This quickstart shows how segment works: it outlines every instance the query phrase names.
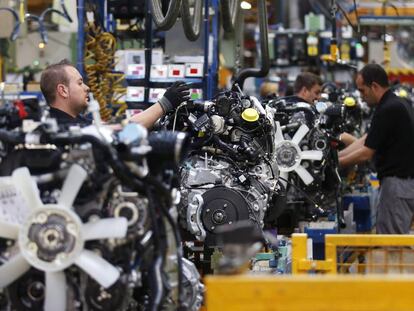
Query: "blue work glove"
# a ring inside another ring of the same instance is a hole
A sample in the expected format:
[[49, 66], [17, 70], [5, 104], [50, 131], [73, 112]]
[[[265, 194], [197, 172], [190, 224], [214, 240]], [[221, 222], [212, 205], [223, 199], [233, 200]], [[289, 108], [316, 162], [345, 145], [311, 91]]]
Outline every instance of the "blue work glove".
[[163, 97], [159, 101], [159, 102], [165, 114], [177, 108], [181, 103], [190, 99], [190, 90], [189, 92], [190, 87], [182, 81], [177, 81], [171, 86], [167, 89]]

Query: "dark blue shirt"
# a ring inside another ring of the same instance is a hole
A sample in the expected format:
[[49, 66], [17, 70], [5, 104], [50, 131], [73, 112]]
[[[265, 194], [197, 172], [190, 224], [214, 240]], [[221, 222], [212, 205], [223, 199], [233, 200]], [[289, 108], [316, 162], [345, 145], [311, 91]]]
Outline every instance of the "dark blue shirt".
[[65, 112], [56, 108], [52, 107], [50, 107], [50, 115], [51, 117], [56, 119], [58, 124], [61, 125], [67, 126], [74, 125], [78, 125], [82, 127], [87, 126], [92, 124], [92, 120], [81, 115], [76, 116], [78, 117], [73, 117]]

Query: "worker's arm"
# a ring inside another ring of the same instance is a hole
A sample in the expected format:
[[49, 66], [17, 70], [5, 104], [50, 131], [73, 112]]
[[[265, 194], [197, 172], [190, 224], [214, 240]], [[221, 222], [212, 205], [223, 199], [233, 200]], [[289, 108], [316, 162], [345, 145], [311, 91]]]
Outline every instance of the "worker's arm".
[[368, 134], [364, 134], [361, 138], [355, 140], [343, 150], [338, 153], [339, 158], [340, 158], [347, 155], [364, 146], [367, 135]]
[[128, 121], [138, 123], [148, 129], [149, 129], [153, 126], [156, 121], [164, 115], [164, 112], [160, 104], [157, 102], [142, 112], [131, 117]]
[[339, 139], [345, 146], [346, 147], [350, 145], [355, 141], [357, 140], [357, 137], [354, 136], [346, 132], [345, 132], [340, 135]]
[[181, 81], [177, 81], [170, 87], [165, 92], [163, 97], [155, 104], [148, 108], [144, 111], [136, 115], [129, 119], [130, 122], [135, 122], [140, 124], [149, 129], [154, 125], [154, 123], [166, 113], [170, 112], [177, 108], [180, 104], [190, 98], [189, 85], [188, 85]]
[[355, 149], [351, 152], [343, 156], [339, 156], [339, 163], [340, 167], [346, 167], [365, 162], [371, 159], [375, 153], [375, 150], [367, 147], [363, 145], [358, 148]]

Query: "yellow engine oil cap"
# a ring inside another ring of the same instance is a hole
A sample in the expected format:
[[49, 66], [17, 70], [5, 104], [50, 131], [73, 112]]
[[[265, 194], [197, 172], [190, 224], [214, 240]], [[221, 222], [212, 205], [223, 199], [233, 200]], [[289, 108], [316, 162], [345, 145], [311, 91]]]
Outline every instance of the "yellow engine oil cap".
[[356, 104], [356, 102], [354, 98], [352, 97], [346, 97], [344, 100], [344, 105], [347, 107], [354, 107]]
[[408, 92], [404, 89], [399, 89], [397, 93], [397, 96], [404, 98], [407, 98], [408, 96]]
[[258, 120], [259, 119], [259, 115], [257, 111], [255, 109], [251, 108], [248, 108], [243, 111], [241, 117], [242, 115], [243, 120], [244, 120], [248, 122], [254, 122]]

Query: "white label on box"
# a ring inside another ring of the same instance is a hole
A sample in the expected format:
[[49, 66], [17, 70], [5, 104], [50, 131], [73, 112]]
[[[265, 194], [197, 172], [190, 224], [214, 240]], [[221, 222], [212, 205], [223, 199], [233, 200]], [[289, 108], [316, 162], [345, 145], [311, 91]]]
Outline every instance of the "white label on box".
[[169, 65], [168, 66], [168, 77], [171, 78], [184, 78], [185, 74], [185, 65], [171, 64]]
[[151, 68], [151, 79], [163, 79], [167, 78], [168, 70], [168, 66], [166, 65], [152, 65]]
[[193, 100], [198, 100], [202, 99], [203, 95], [202, 89], [190, 89], [190, 99]]
[[127, 68], [127, 75], [129, 76], [133, 76], [138, 79], [141, 79], [145, 78], [145, 65], [143, 64], [129, 64]]
[[166, 91], [166, 89], [160, 88], [151, 88], [150, 90], [149, 97], [149, 101], [150, 103], [154, 103], [158, 101], [164, 94]]
[[127, 87], [127, 91], [126, 100], [130, 102], [143, 102], [144, 100], [145, 92], [145, 88], [143, 87]]
[[186, 77], [202, 77], [203, 75], [203, 66], [205, 66], [201, 63], [187, 63], [185, 66], [186, 70], [185, 68], [186, 72], [185, 73]]

